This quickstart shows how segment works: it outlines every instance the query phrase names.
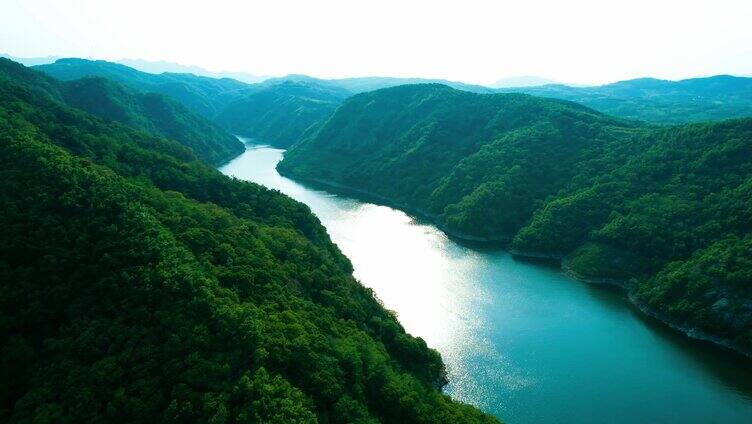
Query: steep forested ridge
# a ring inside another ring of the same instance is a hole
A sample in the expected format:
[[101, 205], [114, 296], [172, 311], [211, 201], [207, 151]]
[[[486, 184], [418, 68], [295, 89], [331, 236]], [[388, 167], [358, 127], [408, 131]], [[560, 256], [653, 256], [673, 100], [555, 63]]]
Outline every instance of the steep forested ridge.
[[752, 78], [719, 75], [715, 76], [672, 81], [644, 78], [624, 81], [593, 87], [575, 87], [557, 84], [553, 84], [536, 87], [503, 88], [498, 92], [515, 92], [573, 101], [610, 115], [631, 119], [670, 124], [744, 117], [752, 115]]
[[295, 143], [310, 126], [330, 115], [343, 100], [349, 96], [349, 92], [340, 89], [300, 82], [283, 81], [269, 86], [231, 103], [217, 116], [216, 121], [234, 134], [252, 137], [275, 146], [285, 148]]
[[460, 92], [443, 86], [429, 85], [387, 89], [359, 95], [347, 100], [332, 117], [312, 131], [286, 154], [278, 169], [292, 176], [359, 190], [430, 216], [449, 232], [464, 238], [503, 241], [520, 254], [562, 258], [567, 269], [581, 278], [629, 285], [633, 300], [678, 326], [697, 329], [719, 337], [741, 350], [752, 352], [752, 277], [748, 251], [752, 217], [752, 119], [667, 127], [651, 127], [611, 118], [575, 104], [517, 94], [481, 95]]
[[327, 81], [313, 78], [292, 78], [274, 79], [258, 84], [247, 84], [227, 78], [217, 79], [187, 74], [164, 73], [160, 74], [150, 74], [116, 63], [78, 59], [61, 59], [52, 64], [42, 65], [34, 67], [56, 78], [67, 80], [85, 78], [87, 82], [93, 76], [117, 81], [148, 95], [153, 100], [156, 93], [164, 94], [189, 109], [215, 122], [231, 133], [254, 138], [278, 147], [287, 147], [296, 142], [308, 127], [327, 116], [347, 97], [353, 93], [349, 90]]
[[0, 77], [25, 81], [29, 87], [64, 103], [103, 118], [116, 121], [137, 129], [160, 135], [179, 142], [189, 147], [202, 159], [213, 164], [221, 163], [241, 153], [245, 149], [239, 140], [208, 120], [191, 112], [180, 104], [161, 94], [139, 92], [112, 81], [102, 78], [86, 78], [68, 81], [60, 81], [6, 59], [0, 57]]
[[91, 60], [72, 58], [58, 59], [55, 63], [35, 66], [33, 68], [46, 73], [61, 80], [73, 80], [88, 77], [100, 77], [121, 83], [141, 91], [159, 93], [164, 94], [178, 101], [192, 111], [211, 120], [230, 102], [255, 91], [252, 86], [229, 78], [218, 79], [190, 74], [171, 73], [153, 74], [139, 71], [124, 65], [100, 60]]
[[422, 341], [406, 334], [395, 318], [375, 300], [372, 293], [353, 279], [351, 265], [332, 243], [321, 225], [306, 206], [261, 186], [232, 179], [199, 161], [190, 149], [175, 142], [67, 107], [32, 81], [9, 77], [0, 78], [0, 271], [0, 376], [0, 420], [15, 422], [265, 422], [270, 423], [495, 422], [472, 407], [453, 402], [439, 391], [446, 380], [441, 358]]

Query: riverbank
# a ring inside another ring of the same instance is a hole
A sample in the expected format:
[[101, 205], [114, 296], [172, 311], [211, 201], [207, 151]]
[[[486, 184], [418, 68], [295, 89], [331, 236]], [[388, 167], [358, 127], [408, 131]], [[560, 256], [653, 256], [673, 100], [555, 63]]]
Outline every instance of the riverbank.
[[563, 273], [574, 280], [587, 284], [613, 287], [624, 292], [628, 301], [634, 308], [647, 317], [692, 339], [703, 341], [731, 351], [747, 358], [752, 358], [752, 350], [745, 349], [726, 339], [706, 333], [695, 328], [680, 324], [640, 303], [636, 299], [630, 292], [631, 285], [628, 281], [616, 279], [591, 277], [580, 274], [570, 267], [564, 255], [541, 252], [527, 252], [509, 248], [510, 238], [488, 238], [469, 235], [448, 226], [442, 221], [438, 215], [385, 197], [376, 193], [351, 187], [332, 181], [315, 178], [301, 177], [292, 172], [288, 172], [277, 167], [277, 171], [282, 175], [313, 187], [360, 200], [401, 210], [417, 218], [430, 223], [456, 241], [471, 245], [476, 244], [505, 248], [512, 256], [521, 258], [540, 259], [557, 263]]
[[725, 348], [752, 360], [752, 350], [743, 348], [732, 341], [728, 339], [710, 334], [696, 328], [683, 325], [660, 313], [651, 309], [646, 305], [638, 300], [633, 292], [629, 291], [627, 296], [631, 304], [645, 315], [653, 319], [690, 338], [707, 342], [714, 345]]
[[429, 222], [446, 234], [457, 241], [468, 243], [483, 243], [483, 244], [506, 248], [511, 240], [511, 238], [492, 238], [476, 236], [468, 234], [450, 227], [440, 219], [439, 215], [401, 202], [395, 201], [384, 196], [365, 190], [355, 188], [332, 181], [317, 178], [303, 177], [299, 176], [292, 172], [287, 172], [283, 168], [277, 167], [277, 172], [283, 176], [308, 185], [312, 187], [343, 195], [367, 202], [398, 209], [415, 217]]
[[510, 254], [525, 258], [558, 260], [560, 268], [564, 274], [573, 279], [587, 284], [613, 287], [624, 292], [631, 306], [647, 317], [689, 338], [709, 343], [736, 353], [744, 357], [752, 359], [752, 350], [739, 346], [731, 340], [710, 334], [696, 328], [679, 323], [665, 315], [653, 310], [643, 303], [639, 301], [631, 290], [632, 285], [629, 281], [610, 278], [601, 278], [582, 275], [570, 267], [566, 257], [536, 252], [526, 252], [510, 249]]

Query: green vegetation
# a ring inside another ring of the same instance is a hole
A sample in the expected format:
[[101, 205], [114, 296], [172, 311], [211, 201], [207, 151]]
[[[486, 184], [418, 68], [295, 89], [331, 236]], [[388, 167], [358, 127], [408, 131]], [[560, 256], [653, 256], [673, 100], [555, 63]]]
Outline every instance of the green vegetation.
[[[99, 77], [118, 82], [139, 91], [140, 100], [132, 101], [137, 93], [130, 92], [128, 102], [141, 104], [140, 109], [174, 110], [177, 106], [173, 99], [192, 111], [218, 124], [231, 133], [253, 138], [278, 147], [288, 147], [298, 140], [311, 125], [329, 115], [352, 92], [328, 81], [307, 77], [290, 77], [265, 81], [259, 84], [247, 84], [228, 78], [217, 79], [187, 74], [166, 73], [154, 74], [144, 72], [116, 63], [78, 59], [61, 59], [52, 64], [41, 65], [34, 68], [63, 80], [85, 79], [89, 85], [95, 84], [90, 77]], [[114, 83], [108, 82], [108, 87], [95, 87], [82, 94], [74, 106], [86, 106], [97, 92], [112, 92]], [[207, 122], [197, 133], [211, 135], [213, 130]], [[167, 136], [174, 136], [151, 126], [143, 129]], [[120, 109], [122, 101], [116, 101], [114, 106], [109, 109]], [[97, 108], [85, 109], [96, 114]], [[70, 94], [74, 97], [77, 90], [71, 90]], [[166, 95], [169, 99], [154, 93]], [[213, 139], [210, 144], [217, 144]]]
[[747, 270], [749, 237], [752, 226], [752, 119], [656, 128], [615, 119], [572, 103], [517, 94], [482, 95], [458, 91], [439, 85], [397, 87], [354, 96], [343, 104], [332, 117], [315, 128], [286, 154], [279, 171], [297, 177], [362, 190], [430, 216], [450, 233], [464, 237], [506, 242], [517, 253], [567, 259], [567, 265], [575, 274], [590, 279], [608, 279], [629, 282], [638, 301], [681, 325], [720, 335], [742, 350], [752, 351], [752, 281]]
[[647, 78], [624, 81], [595, 87], [574, 87], [557, 84], [540, 86], [495, 89], [449, 81], [408, 78], [365, 77], [325, 80], [302, 75], [293, 75], [269, 79], [257, 84], [247, 84], [228, 78], [219, 79], [174, 73], [150, 74], [116, 63], [78, 59], [61, 59], [53, 63], [34, 67], [59, 79], [68, 80], [96, 76], [119, 82], [141, 91], [161, 93], [173, 98], [194, 112], [220, 124], [230, 132], [255, 138], [279, 147], [287, 147], [295, 143], [310, 125], [326, 117], [346, 98], [353, 94], [408, 84], [440, 83], [459, 90], [478, 93], [523, 93], [543, 97], [572, 101], [609, 115], [626, 119], [668, 124], [746, 117], [752, 115], [752, 78], [721, 75], [673, 82]]
[[495, 91], [493, 88], [439, 79], [411, 78], [383, 77], [357, 77], [333, 79], [321, 79], [303, 75], [292, 74], [279, 78], [272, 78], [263, 82], [262, 85], [278, 84], [281, 82], [292, 82], [318, 86], [345, 92], [349, 95], [402, 85], [438, 83], [460, 90], [481, 93], [491, 93]]
[[234, 134], [251, 137], [278, 147], [286, 148], [295, 143], [310, 126], [330, 115], [349, 93], [345, 91], [307, 83], [283, 81], [269, 86], [255, 93], [244, 97], [231, 103], [217, 116], [216, 121]]
[[678, 81], [669, 81], [646, 78], [623, 81], [596, 87], [575, 87], [553, 84], [536, 87], [507, 88], [498, 90], [500, 92], [515, 92], [573, 101], [610, 115], [631, 119], [668, 124], [746, 117], [752, 115], [752, 78], [719, 75], [711, 77], [689, 79]]
[[351, 264], [330, 241], [325, 231], [307, 207], [275, 191], [227, 177], [197, 159], [193, 152], [181, 144], [70, 108], [30, 80], [6, 75], [0, 79], [0, 274], [0, 376], [0, 421], [72, 423], [82, 422], [343, 423], [462, 423], [495, 421], [472, 407], [454, 402], [439, 391], [447, 381], [440, 357], [419, 338], [408, 336], [394, 317], [353, 277]]
[[241, 153], [244, 149], [243, 144], [237, 139], [206, 119], [191, 112], [180, 104], [161, 94], [138, 92], [117, 83], [101, 78], [87, 78], [69, 81], [60, 81], [6, 59], [0, 57], [0, 78], [23, 81], [28, 84], [31, 90], [37, 90], [42, 95], [48, 95], [57, 100], [100, 117], [122, 123], [133, 128], [159, 135], [179, 142], [189, 147], [202, 159], [213, 164], [219, 164]]
[[189, 147], [201, 158], [212, 164], [222, 163], [243, 152], [245, 147], [238, 139], [208, 120], [189, 111], [183, 106], [164, 95], [153, 93], [141, 93], [131, 90], [120, 84], [100, 78], [85, 78], [64, 83], [63, 98], [68, 105], [81, 109], [98, 116], [120, 122], [135, 128], [178, 141]]
[[83, 59], [70, 58], [68, 59], [59, 59], [55, 63], [35, 66], [33, 68], [46, 73], [58, 79], [69, 81], [89, 77], [100, 77], [123, 84], [143, 92], [153, 92], [166, 95], [181, 103], [190, 110], [206, 118], [212, 119], [230, 102], [255, 91], [253, 86], [228, 78], [218, 79], [187, 74], [170, 73], [154, 74], [139, 71], [124, 65], [100, 60], [95, 61]]

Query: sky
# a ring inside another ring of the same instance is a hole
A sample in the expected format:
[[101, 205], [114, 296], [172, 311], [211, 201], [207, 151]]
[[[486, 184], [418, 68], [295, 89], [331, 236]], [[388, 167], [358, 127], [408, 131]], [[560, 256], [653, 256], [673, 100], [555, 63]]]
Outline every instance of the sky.
[[487, 85], [501, 78], [528, 75], [543, 77], [566, 83], [597, 84], [639, 77], [677, 79], [718, 74], [752, 75], [752, 0], [675, 1], [671, 0], [568, 1], [408, 1], [331, 1], [121, 0], [0, 0], [0, 52], [19, 57], [61, 56], [116, 60], [125, 58], [168, 61], [188, 65], [196, 65], [214, 71], [241, 71], [259, 75], [305, 74], [323, 78], [379, 76], [441, 78]]

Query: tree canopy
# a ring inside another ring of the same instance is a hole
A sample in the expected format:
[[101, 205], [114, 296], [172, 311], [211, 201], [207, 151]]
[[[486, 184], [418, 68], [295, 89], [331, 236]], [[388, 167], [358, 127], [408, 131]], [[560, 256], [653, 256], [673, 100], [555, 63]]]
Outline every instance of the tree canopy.
[[71, 108], [33, 82], [8, 76], [0, 79], [0, 261], [0, 420], [15, 422], [177, 422], [254, 423], [496, 422], [476, 409], [453, 401], [440, 392], [447, 379], [440, 356], [420, 339], [407, 335], [393, 314], [383, 308], [370, 292], [352, 277], [352, 267], [305, 205], [260, 186], [227, 177], [202, 161], [186, 145]]

